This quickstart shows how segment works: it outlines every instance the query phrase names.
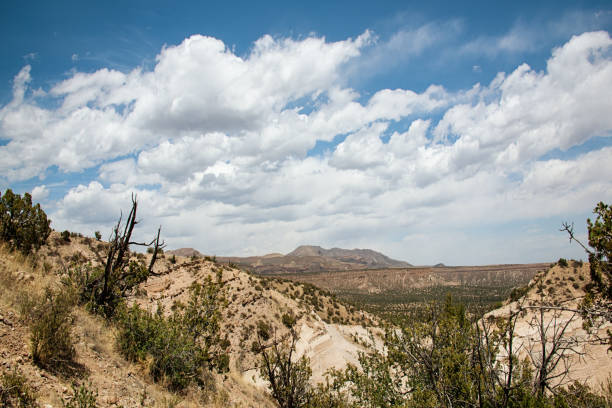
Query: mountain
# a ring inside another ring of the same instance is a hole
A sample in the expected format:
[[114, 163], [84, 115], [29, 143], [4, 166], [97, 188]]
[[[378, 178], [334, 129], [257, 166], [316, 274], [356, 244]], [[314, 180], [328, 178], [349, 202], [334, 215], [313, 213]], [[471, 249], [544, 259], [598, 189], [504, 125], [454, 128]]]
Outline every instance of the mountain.
[[180, 256], [187, 257], [191, 257], [193, 256], [202, 258], [205, 256], [202, 254], [197, 250], [193, 248], [178, 248], [180, 249], [164, 251], [166, 254]]
[[433, 266], [435, 268], [442, 268], [447, 266], [443, 263], [438, 263]]
[[303, 245], [286, 255], [278, 254], [270, 254], [262, 256], [242, 257], [216, 257], [220, 262], [231, 263], [259, 274], [280, 274], [287, 273], [294, 274], [330, 271], [339, 271], [388, 268], [405, 268], [413, 266], [406, 262], [392, 259], [381, 253], [368, 249], [354, 249], [350, 250], [338, 248], [326, 249], [319, 246]]
[[330, 258], [344, 262], [352, 262], [368, 266], [372, 268], [393, 267], [408, 267], [413, 265], [406, 262], [392, 259], [381, 253], [368, 249], [354, 249], [350, 250], [338, 248], [327, 249], [317, 246], [304, 245], [297, 248], [286, 256], [290, 257], [292, 256], [299, 257], [318, 256]]

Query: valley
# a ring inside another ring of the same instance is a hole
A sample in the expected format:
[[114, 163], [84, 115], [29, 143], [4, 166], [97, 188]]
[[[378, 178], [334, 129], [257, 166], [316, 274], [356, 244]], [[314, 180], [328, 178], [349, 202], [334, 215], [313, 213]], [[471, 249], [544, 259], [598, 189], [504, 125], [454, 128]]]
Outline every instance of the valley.
[[[379, 395], [420, 406], [418, 393], [405, 397], [406, 386], [412, 382], [423, 390], [434, 390], [449, 399], [497, 402], [499, 392], [549, 408], [551, 401], [571, 401], [570, 406], [584, 407], [581, 400], [612, 401], [612, 367], [608, 358], [611, 304], [603, 293], [610, 279], [593, 273], [591, 264], [560, 258], [556, 263], [512, 264], [473, 266], [413, 266], [371, 250], [302, 246], [289, 253], [246, 258], [207, 256], [192, 248], [164, 251], [165, 243], [158, 236], [149, 243], [135, 244], [129, 238], [136, 221], [136, 200], [121, 235], [120, 222], [109, 242], [72, 232], [47, 230], [40, 241], [29, 241], [35, 234], [17, 235], [0, 246], [0, 402], [9, 406], [80, 407], [84, 408], [125, 406], [184, 407], [377, 407]], [[38, 244], [36, 251], [18, 251], [10, 246], [22, 242]], [[300, 404], [286, 404], [288, 398], [301, 398]], [[130, 245], [147, 247], [143, 252], [130, 250]], [[459, 385], [449, 391], [441, 382]], [[49, 226], [43, 216], [38, 226]], [[440, 407], [444, 399], [428, 405]]]
[[416, 317], [421, 306], [433, 301], [438, 301], [450, 294], [455, 301], [463, 303], [476, 314], [481, 314], [497, 306], [508, 297], [514, 288], [525, 286], [539, 272], [546, 270], [550, 264], [546, 263], [522, 264], [449, 267], [445, 266], [427, 267], [392, 268], [365, 270], [318, 272], [290, 274], [286, 273], [272, 274], [277, 277], [311, 284], [329, 291], [339, 297], [371, 312], [384, 314], [388, 317], [401, 317], [412, 318]]
[[[511, 293], [514, 288], [525, 286], [538, 273], [547, 269], [551, 263], [513, 264], [471, 266], [447, 266], [440, 264], [433, 266], [414, 266], [407, 262], [392, 259], [381, 253], [368, 249], [325, 249], [318, 246], [304, 245], [285, 255], [279, 253], [248, 257], [215, 257], [219, 262], [233, 265], [261, 276], [271, 277], [309, 284], [324, 289], [359, 308], [382, 315], [393, 320], [418, 318], [421, 307], [429, 302], [443, 299], [449, 294], [455, 301], [463, 303], [474, 313], [480, 315], [500, 305]], [[181, 248], [167, 253], [184, 256], [206, 257], [194, 248]]]

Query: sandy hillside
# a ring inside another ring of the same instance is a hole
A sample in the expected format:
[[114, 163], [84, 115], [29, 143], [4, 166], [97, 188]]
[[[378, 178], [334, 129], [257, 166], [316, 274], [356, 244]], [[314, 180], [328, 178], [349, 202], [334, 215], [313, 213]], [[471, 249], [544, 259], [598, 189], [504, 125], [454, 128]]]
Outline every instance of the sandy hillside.
[[[356, 362], [357, 353], [362, 349], [357, 339], [366, 337], [366, 331], [360, 324], [372, 324], [372, 317], [343, 304], [328, 294], [310, 285], [253, 276], [227, 265], [199, 258], [163, 256], [155, 265], [156, 275], [140, 286], [129, 300], [152, 310], [161, 302], [168, 312], [174, 302], [187, 300], [189, 285], [221, 271], [227, 304], [223, 310], [222, 333], [229, 340], [230, 372], [223, 375], [214, 375], [215, 389], [204, 393], [189, 389], [181, 395], [172, 394], [148, 377], [144, 365], [128, 363], [115, 349], [115, 331], [107, 322], [79, 307], [74, 308], [74, 332], [78, 372], [71, 376], [59, 375], [33, 365], [30, 349], [30, 329], [23, 310], [47, 287], [60, 288], [62, 275], [84, 264], [100, 265], [107, 245], [92, 238], [73, 235], [68, 243], [55, 231], [35, 258], [26, 258], [0, 247], [0, 375], [19, 369], [24, 374], [42, 407], [61, 407], [72, 395], [72, 382], [85, 383], [93, 390], [98, 390], [97, 404], [102, 407], [129, 407], [142, 406], [163, 407], [178, 403], [178, 407], [212, 406], [274, 407], [266, 394], [257, 370], [258, 358], [251, 350], [258, 320], [267, 322], [279, 338], [289, 331], [282, 323], [282, 315], [291, 313], [297, 318], [296, 327], [300, 337], [297, 347], [297, 357], [306, 354], [311, 360], [314, 381], [321, 380], [324, 372], [330, 367], [341, 368], [348, 362]], [[132, 253], [133, 257], [147, 261], [149, 255]]]
[[565, 383], [576, 381], [588, 383], [596, 389], [612, 375], [612, 355], [608, 351], [606, 330], [612, 329], [612, 324], [606, 322], [588, 332], [583, 326], [583, 319], [580, 313], [573, 311], [578, 309], [586, 293], [585, 289], [591, 282], [588, 264], [570, 261], [568, 266], [564, 267], [556, 264], [548, 270], [535, 276], [529, 284], [526, 294], [517, 301], [511, 302], [485, 316], [508, 316], [521, 307], [527, 309], [525, 314], [518, 318], [515, 333], [515, 344], [521, 358], [528, 358], [530, 353], [536, 357], [541, 352], [539, 324], [541, 320], [539, 305], [547, 305], [556, 309], [545, 309], [543, 321], [548, 340], [547, 349], [551, 349], [553, 336], [565, 327], [563, 338], [571, 342], [573, 348], [577, 353], [568, 352], [569, 375], [561, 380]]
[[50, 236], [49, 245], [42, 248], [36, 260], [0, 248], [0, 373], [5, 374], [19, 369], [27, 380], [29, 388], [34, 392], [41, 407], [61, 407], [73, 395], [72, 383], [87, 383], [89, 388], [98, 392], [97, 402], [100, 407], [133, 407], [138, 406], [165, 407], [172, 401], [181, 401], [184, 407], [196, 406], [197, 402], [187, 396], [183, 397], [175, 396], [153, 382], [143, 372], [142, 367], [127, 362], [114, 350], [114, 331], [103, 319], [91, 315], [81, 308], [74, 309], [74, 325], [73, 336], [76, 340], [76, 360], [75, 371], [71, 376], [42, 369], [33, 364], [30, 349], [30, 331], [24, 310], [33, 299], [46, 287], [60, 288], [58, 272], [70, 267], [77, 259], [95, 261], [96, 256], [90, 247], [99, 245], [96, 241], [73, 237], [70, 243], [63, 242], [56, 232]]
[[[247, 381], [262, 386], [257, 369], [258, 359], [250, 350], [256, 335], [255, 327], [258, 321], [266, 321], [279, 339], [289, 331], [282, 323], [282, 315], [288, 313], [295, 315], [297, 319], [296, 328], [299, 335], [295, 354], [298, 358], [304, 354], [310, 358], [313, 373], [312, 382], [323, 381], [323, 374], [330, 368], [344, 368], [348, 362], [357, 363], [357, 353], [364, 350], [357, 342], [359, 338], [367, 338], [367, 330], [356, 322], [370, 322], [371, 317], [362, 312], [354, 311], [317, 289], [292, 282], [258, 277], [219, 263], [198, 259], [176, 257], [177, 262], [160, 276], [151, 277], [147, 282], [141, 285], [141, 291], [132, 300], [147, 308], [155, 309], [159, 301], [168, 312], [175, 301], [186, 302], [189, 286], [194, 282], [201, 281], [209, 275], [212, 279], [220, 270], [225, 285], [228, 304], [223, 313], [222, 331], [230, 341], [230, 367]], [[317, 299], [315, 304], [310, 303], [313, 298]]]

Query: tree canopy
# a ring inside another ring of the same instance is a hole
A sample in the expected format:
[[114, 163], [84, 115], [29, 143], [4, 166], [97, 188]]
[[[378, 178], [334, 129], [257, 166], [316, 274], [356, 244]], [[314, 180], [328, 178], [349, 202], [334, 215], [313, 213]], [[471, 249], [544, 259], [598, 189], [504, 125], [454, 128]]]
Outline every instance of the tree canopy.
[[14, 248], [26, 254], [39, 247], [45, 243], [51, 231], [50, 224], [46, 214], [39, 205], [41, 204], [32, 205], [32, 198], [29, 193], [25, 193], [23, 197], [18, 194], [13, 193], [11, 189], [7, 189], [5, 193], [0, 198], [0, 240], [4, 241]]

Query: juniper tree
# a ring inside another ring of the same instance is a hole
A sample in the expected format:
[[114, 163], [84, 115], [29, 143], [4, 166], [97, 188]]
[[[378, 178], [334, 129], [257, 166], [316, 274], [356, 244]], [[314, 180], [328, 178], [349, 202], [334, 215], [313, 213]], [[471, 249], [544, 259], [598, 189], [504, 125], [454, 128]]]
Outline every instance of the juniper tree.
[[32, 198], [29, 193], [25, 193], [23, 197], [18, 194], [13, 193], [11, 189], [7, 189], [5, 193], [0, 198], [0, 240], [4, 241], [14, 248], [25, 254], [37, 249], [45, 243], [51, 231], [50, 222], [39, 204], [32, 206]]

